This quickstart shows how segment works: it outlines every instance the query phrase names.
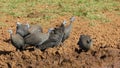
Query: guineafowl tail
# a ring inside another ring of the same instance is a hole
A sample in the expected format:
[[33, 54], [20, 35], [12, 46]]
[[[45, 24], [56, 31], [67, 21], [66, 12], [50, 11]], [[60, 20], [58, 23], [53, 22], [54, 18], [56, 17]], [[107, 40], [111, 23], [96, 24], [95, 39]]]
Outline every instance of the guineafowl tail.
[[75, 17], [73, 15], [70, 19], [70, 23], [74, 22], [75, 21]]

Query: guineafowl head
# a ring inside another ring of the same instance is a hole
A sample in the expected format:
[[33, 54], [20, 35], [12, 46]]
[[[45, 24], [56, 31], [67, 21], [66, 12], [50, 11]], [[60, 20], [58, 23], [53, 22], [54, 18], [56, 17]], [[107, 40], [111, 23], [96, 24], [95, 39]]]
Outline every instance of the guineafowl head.
[[85, 35], [80, 35], [80, 37], [78, 43], [76, 44], [80, 45], [78, 46], [84, 50], [88, 50], [92, 48], [93, 41], [92, 40], [90, 37], [91, 36]]
[[65, 25], [67, 25], [65, 24], [67, 23], [65, 19], [62, 24]]
[[75, 21], [75, 17], [73, 15], [70, 19], [70, 23], [71, 22]]
[[9, 29], [8, 32], [11, 34], [9, 35], [13, 34], [13, 31]]
[[53, 28], [49, 28], [48, 31], [48, 33], [50, 33], [55, 29]]
[[20, 22], [16, 22], [17, 26], [21, 25], [21, 23]]
[[60, 30], [64, 31], [66, 23], [67, 23], [66, 20], [64, 20], [60, 27], [54, 29], [62, 29]]
[[66, 23], [67, 23], [65, 19], [62, 24], [61, 23], [60, 27], [65, 27]]

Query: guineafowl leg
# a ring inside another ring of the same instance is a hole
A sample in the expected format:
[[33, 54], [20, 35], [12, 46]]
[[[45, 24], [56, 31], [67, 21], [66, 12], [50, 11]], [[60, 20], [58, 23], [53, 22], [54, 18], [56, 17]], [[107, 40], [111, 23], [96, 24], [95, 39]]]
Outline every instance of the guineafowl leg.
[[35, 50], [38, 48], [36, 46], [32, 48]]
[[21, 51], [21, 50], [16, 48], [17, 53], [18, 52]]

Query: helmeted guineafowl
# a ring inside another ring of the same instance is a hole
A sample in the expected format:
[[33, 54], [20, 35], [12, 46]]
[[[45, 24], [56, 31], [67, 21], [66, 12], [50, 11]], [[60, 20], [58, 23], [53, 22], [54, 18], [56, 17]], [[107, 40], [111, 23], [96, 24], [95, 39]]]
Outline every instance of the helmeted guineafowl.
[[49, 33], [41, 33], [39, 30], [34, 32], [30, 34], [24, 38], [25, 42], [25, 44], [27, 44], [31, 45], [36, 46], [40, 45], [48, 39], [51, 31], [53, 29], [49, 29], [48, 32]]
[[64, 34], [64, 28], [65, 20], [60, 27], [54, 28], [55, 29], [51, 31], [53, 32], [50, 33], [49, 39], [45, 41], [42, 45], [38, 46], [39, 49], [43, 51], [48, 48], [53, 47], [60, 45]]
[[11, 43], [14, 44], [12, 45], [16, 47], [16, 49], [23, 50], [24, 48], [24, 41], [23, 37], [18, 34], [14, 34], [13, 36], [13, 31], [12, 30], [8, 30], [8, 31], [10, 34]]
[[28, 36], [27, 35], [39, 30], [39, 32], [43, 32], [43, 28], [42, 30], [41, 26], [37, 25], [29, 25], [28, 23], [26, 24], [22, 24], [19, 22], [17, 22], [17, 28], [16, 26], [17, 30], [16, 28], [16, 33], [20, 34], [22, 37]]
[[78, 43], [77, 43], [81, 49], [87, 51], [92, 48], [93, 44], [93, 42], [91, 38], [89, 37], [91, 36], [85, 35], [80, 35], [80, 37]]
[[17, 22], [16, 30], [16, 34], [18, 34], [22, 36], [23, 37], [24, 37], [29, 34], [28, 28], [29, 30], [29, 25], [25, 24], [27, 25], [22, 24], [19, 22]]
[[70, 24], [69, 25], [65, 27], [64, 34], [63, 39], [62, 37], [62, 42], [63, 42], [69, 37], [72, 27], [72, 23], [74, 22], [75, 18], [76, 17], [72, 17], [70, 20]]

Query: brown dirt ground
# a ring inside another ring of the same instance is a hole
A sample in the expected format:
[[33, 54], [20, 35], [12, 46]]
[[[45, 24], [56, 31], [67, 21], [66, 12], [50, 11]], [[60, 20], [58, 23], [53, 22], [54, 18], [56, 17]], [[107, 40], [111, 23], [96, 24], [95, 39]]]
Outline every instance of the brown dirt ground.
[[[6, 26], [0, 26], [0, 68], [120, 68], [120, 16], [112, 12], [104, 12], [106, 15], [111, 21], [112, 22], [104, 23], [103, 23], [99, 21], [93, 21], [95, 22], [95, 26], [90, 26], [89, 21], [90, 23], [90, 20], [84, 19], [81, 17], [76, 17], [76, 19], [74, 23], [73, 24], [73, 28], [70, 37], [64, 42], [62, 46], [47, 49], [43, 52], [42, 53], [39, 49], [22, 51], [22, 52], [19, 51], [15, 51], [15, 47], [13, 47], [9, 40], [10, 37], [7, 31], [8, 29], [12, 29], [15, 30], [15, 22], [19, 20], [20, 22], [24, 22], [28, 21], [27, 18], [15, 18], [11, 16], [7, 15], [6, 15], [1, 18], [0, 17], [0, 21], [5, 22]], [[77, 49], [78, 50], [79, 49], [77, 44], [79, 37], [82, 34], [90, 35], [92, 39], [93, 37], [94, 45], [93, 43], [94, 50], [92, 51], [78, 53]], [[68, 22], [71, 16], [61, 16], [63, 17], [59, 17], [50, 21], [49, 25], [43, 27], [45, 32], [48, 28], [52, 27], [56, 27], [54, 26], [59, 25], [65, 18]]]

